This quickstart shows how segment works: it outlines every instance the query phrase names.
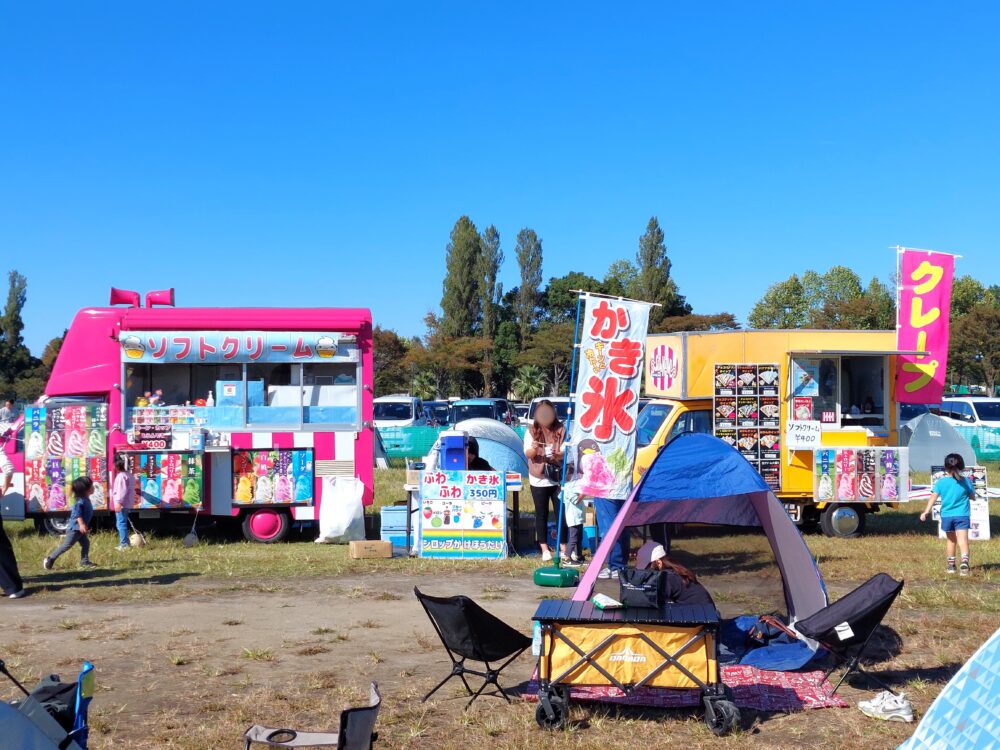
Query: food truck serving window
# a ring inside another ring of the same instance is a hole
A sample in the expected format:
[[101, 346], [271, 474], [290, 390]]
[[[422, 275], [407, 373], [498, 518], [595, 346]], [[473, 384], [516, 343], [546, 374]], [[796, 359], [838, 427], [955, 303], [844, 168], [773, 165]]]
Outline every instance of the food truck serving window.
[[[262, 430], [335, 428], [355, 430], [360, 428], [360, 357], [353, 337], [334, 334], [306, 334], [243, 332], [148, 333], [128, 332], [121, 335], [125, 385], [126, 425], [165, 424], [227, 430], [250, 428]], [[198, 358], [217, 361], [189, 361]]]
[[789, 374], [789, 414], [791, 420], [812, 420], [821, 422], [825, 429], [850, 428], [888, 428], [886, 382], [887, 357], [882, 354], [869, 355], [853, 353], [834, 356], [793, 356]]

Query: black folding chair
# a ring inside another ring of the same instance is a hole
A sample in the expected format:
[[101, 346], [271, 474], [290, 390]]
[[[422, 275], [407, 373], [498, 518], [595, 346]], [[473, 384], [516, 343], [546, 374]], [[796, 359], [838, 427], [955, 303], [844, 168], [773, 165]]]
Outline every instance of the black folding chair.
[[[467, 709], [489, 685], [494, 685], [499, 693], [507, 702], [511, 702], [498, 681], [500, 673], [531, 645], [531, 639], [492, 615], [466, 596], [457, 596], [442, 598], [424, 595], [414, 586], [414, 592], [430, 619], [452, 662], [452, 671], [422, 699], [425, 701], [453, 677], [459, 677], [472, 697], [466, 705]], [[485, 682], [474, 692], [465, 678], [466, 673], [483, 678]], [[484, 662], [485, 672], [465, 667], [466, 660]], [[495, 668], [490, 662], [504, 661]]]
[[278, 728], [255, 725], [246, 730], [245, 734], [245, 750], [249, 750], [254, 742], [273, 747], [291, 748], [312, 747], [334, 747], [338, 750], [371, 750], [377, 737], [374, 729], [381, 703], [381, 695], [376, 682], [372, 682], [370, 687], [369, 706], [352, 708], [341, 711], [339, 727], [326, 732], [305, 732], [284, 728]]
[[826, 673], [826, 678], [841, 664], [847, 664], [847, 669], [834, 688], [834, 694], [851, 672], [863, 674], [891, 692], [895, 693], [885, 682], [862, 668], [860, 661], [871, 638], [902, 589], [904, 581], [897, 581], [885, 573], [879, 573], [849, 593], [809, 617], [795, 623], [794, 628], [802, 635], [818, 642], [834, 656], [835, 663]]

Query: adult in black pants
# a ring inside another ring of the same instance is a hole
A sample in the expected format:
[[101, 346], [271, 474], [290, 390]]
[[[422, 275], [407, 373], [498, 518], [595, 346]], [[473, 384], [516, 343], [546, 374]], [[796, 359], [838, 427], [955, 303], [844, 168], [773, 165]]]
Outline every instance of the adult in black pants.
[[[0, 514], [0, 589], [5, 597], [14, 599], [23, 597], [25, 593], [22, 580], [18, 570], [17, 563], [11, 543], [5, 532], [2, 519], [2, 514]], [[4, 450], [4, 443], [0, 441], [0, 496], [7, 490], [11, 483], [13, 472], [13, 467]]]
[[564, 514], [560, 514], [558, 508], [565, 436], [565, 427], [558, 419], [554, 405], [547, 399], [537, 403], [533, 422], [525, 432], [524, 448], [529, 468], [529, 481], [535, 512], [535, 523], [536, 539], [541, 551], [543, 561], [552, 560], [552, 554], [548, 544], [547, 532], [550, 503], [554, 513], [561, 518], [560, 530], [561, 548], [563, 557], [568, 530]]

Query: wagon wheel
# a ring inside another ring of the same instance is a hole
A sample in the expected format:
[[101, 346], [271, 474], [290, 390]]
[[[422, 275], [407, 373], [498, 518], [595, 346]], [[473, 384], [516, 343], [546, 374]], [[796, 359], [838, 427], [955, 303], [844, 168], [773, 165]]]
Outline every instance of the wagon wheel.
[[535, 720], [542, 729], [557, 730], [564, 728], [567, 719], [568, 709], [564, 698], [557, 693], [551, 693], [549, 697], [549, 702], [552, 712], [552, 716], [550, 717], [539, 695], [539, 701], [535, 713]]
[[741, 718], [740, 711], [734, 703], [726, 700], [719, 700], [713, 702], [710, 708], [706, 705], [705, 721], [710, 730], [717, 736], [727, 735], [740, 725]]

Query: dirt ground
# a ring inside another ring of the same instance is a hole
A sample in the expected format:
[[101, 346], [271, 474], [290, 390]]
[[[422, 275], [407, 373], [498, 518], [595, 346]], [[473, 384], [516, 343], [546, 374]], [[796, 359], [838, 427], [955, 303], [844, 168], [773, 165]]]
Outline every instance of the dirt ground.
[[[465, 713], [459, 688], [452, 686], [424, 705], [419, 697], [448, 672], [448, 661], [412, 591], [415, 584], [431, 594], [466, 593], [526, 632], [540, 598], [569, 596], [569, 590], [538, 589], [525, 574], [442, 571], [440, 575], [387, 573], [294, 579], [196, 577], [169, 582], [170, 595], [122, 602], [91, 601], [80, 593], [101, 585], [101, 577], [75, 571], [49, 574], [47, 592], [0, 608], [6, 657], [13, 670], [27, 677], [54, 671], [66, 677], [74, 673], [84, 655], [97, 665], [99, 685], [92, 712], [92, 748], [237, 748], [242, 729], [254, 722], [319, 729], [336, 723], [336, 711], [363, 696], [370, 678], [379, 682], [385, 697], [378, 746], [389, 748], [527, 747], [564, 748], [662, 746], [665, 741], [679, 741], [690, 747], [781, 747], [864, 748], [895, 747], [914, 727], [868, 720], [853, 708], [745, 718], [748, 726], [738, 737], [714, 739], [695, 712], [621, 710], [584, 706], [573, 709], [571, 729], [551, 735], [536, 728], [532, 705], [486, 697]], [[908, 689], [918, 712], [926, 708], [948, 677], [995, 626], [996, 613], [961, 612], [967, 634], [958, 642], [947, 636], [948, 616], [896, 607], [887, 622], [888, 632], [905, 635], [906, 645], [899, 654], [887, 649], [879, 666]], [[703, 576], [725, 617], [771, 601], [778, 590], [773, 571], [762, 570], [745, 576]], [[529, 678], [534, 661], [528, 652], [507, 672], [510, 687]], [[845, 685], [841, 695], [852, 704], [871, 693]]]

